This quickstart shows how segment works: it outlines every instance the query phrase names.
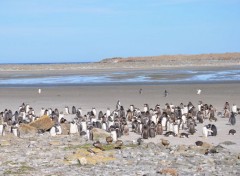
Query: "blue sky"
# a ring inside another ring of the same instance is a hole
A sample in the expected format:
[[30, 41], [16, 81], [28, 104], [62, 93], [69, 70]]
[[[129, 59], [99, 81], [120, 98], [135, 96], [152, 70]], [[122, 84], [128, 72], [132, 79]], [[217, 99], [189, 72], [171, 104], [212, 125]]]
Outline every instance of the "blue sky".
[[103, 0], [0, 0], [0, 63], [31, 63], [54, 62], [85, 62], [98, 61], [105, 58], [118, 57], [143, 56], [154, 56], [166, 54], [190, 54], [211, 53], [240, 52], [240, 0], [127, 0], [113, 0], [109, 1]]

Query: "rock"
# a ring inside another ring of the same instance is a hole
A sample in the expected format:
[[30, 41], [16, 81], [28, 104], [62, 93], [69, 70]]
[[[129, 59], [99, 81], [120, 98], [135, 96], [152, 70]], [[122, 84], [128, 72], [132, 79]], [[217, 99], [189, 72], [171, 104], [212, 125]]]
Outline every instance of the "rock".
[[60, 123], [62, 130], [62, 135], [68, 135], [70, 131], [70, 124], [68, 123], [62, 123], [61, 125]]
[[0, 140], [0, 146], [10, 146], [12, 144], [10, 142], [6, 140], [2, 140], [1, 142]]
[[172, 168], [167, 168], [163, 169], [160, 171], [156, 173], [158, 173], [167, 175], [176, 176], [178, 175], [177, 170]]
[[93, 134], [93, 140], [96, 141], [98, 140], [101, 141], [105, 142], [106, 140], [106, 136], [107, 138], [110, 134], [104, 130], [102, 129], [97, 128], [93, 128], [92, 130]]
[[[92, 148], [90, 149], [95, 152], [93, 153], [89, 152], [87, 149], [79, 149], [75, 152], [72, 154], [68, 155], [64, 157], [65, 161], [67, 161], [68, 164], [81, 164], [81, 159], [82, 161], [82, 162], [87, 164], [90, 165], [96, 165], [96, 164], [109, 162], [115, 160], [112, 153], [106, 152], [101, 151], [100, 149]], [[94, 154], [95, 153], [97, 154]], [[83, 159], [84, 158], [86, 159]]]
[[30, 123], [29, 125], [36, 128], [38, 130], [48, 130], [53, 127], [54, 123], [49, 116], [45, 115], [36, 120]]
[[55, 141], [50, 141], [49, 144], [54, 146], [58, 146], [62, 145], [62, 142], [58, 140], [53, 140]]
[[83, 158], [79, 158], [78, 160], [81, 165], [86, 165], [87, 163], [87, 161], [85, 157], [81, 157]]
[[36, 135], [37, 131], [38, 130], [34, 127], [27, 124], [21, 124], [19, 128], [20, 136], [21, 138], [25, 138], [34, 137]]
[[155, 149], [156, 145], [155, 143], [151, 142], [150, 141], [147, 145], [147, 148], [154, 149]]

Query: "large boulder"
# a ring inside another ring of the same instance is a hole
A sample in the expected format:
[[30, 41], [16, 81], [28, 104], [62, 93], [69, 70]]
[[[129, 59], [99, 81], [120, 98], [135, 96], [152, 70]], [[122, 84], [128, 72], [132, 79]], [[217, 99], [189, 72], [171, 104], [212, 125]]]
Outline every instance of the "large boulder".
[[44, 131], [51, 129], [54, 125], [54, 123], [50, 117], [46, 115], [43, 116], [36, 120], [30, 123], [29, 125], [36, 128], [38, 130], [46, 130]]
[[37, 129], [34, 127], [27, 124], [21, 124], [19, 128], [20, 136], [21, 138], [28, 137], [34, 137], [37, 132]]
[[93, 128], [92, 130], [93, 134], [93, 140], [95, 141], [99, 140], [100, 141], [104, 141], [105, 142], [106, 141], [106, 137], [110, 136], [110, 134], [104, 130], [102, 129], [97, 128]]

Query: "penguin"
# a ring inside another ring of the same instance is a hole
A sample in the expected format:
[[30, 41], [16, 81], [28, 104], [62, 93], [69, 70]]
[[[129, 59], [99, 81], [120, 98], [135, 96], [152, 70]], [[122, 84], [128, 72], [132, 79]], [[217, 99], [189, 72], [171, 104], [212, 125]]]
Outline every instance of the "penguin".
[[39, 95], [40, 93], [41, 95], [42, 91], [39, 87], [38, 92]]
[[161, 123], [162, 125], [162, 129], [165, 130], [166, 130], [167, 117], [166, 119], [166, 117], [162, 117]]
[[236, 114], [232, 112], [231, 113], [231, 117], [230, 115], [229, 122], [232, 124], [230, 125], [235, 125], [236, 123], [236, 116], [235, 118]]
[[149, 135], [149, 133], [148, 126], [146, 125], [143, 126], [142, 135], [143, 140], [144, 139], [148, 139]]
[[111, 129], [110, 133], [114, 143], [115, 142], [117, 141], [117, 133], [115, 129]]
[[167, 97], [169, 93], [168, 92], [166, 89], [164, 92], [164, 97]]
[[195, 124], [192, 122], [190, 122], [189, 127], [189, 132], [192, 136], [196, 131], [195, 128]]
[[120, 110], [121, 104], [120, 100], [118, 100], [116, 106], [116, 110]]
[[162, 126], [163, 125], [159, 122], [156, 127], [156, 135], [162, 135], [163, 131]]
[[152, 122], [149, 129], [149, 136], [150, 138], [154, 138], [156, 135], [155, 124], [156, 123]]
[[16, 127], [12, 127], [11, 132], [12, 130], [13, 135], [17, 137], [20, 137], [20, 133], [19, 128], [15, 126]]
[[72, 106], [72, 114], [76, 114], [76, 107], [74, 106]]
[[85, 121], [81, 121], [80, 123], [82, 130], [83, 131], [87, 131], [87, 122]]
[[144, 104], [143, 112], [144, 110], [145, 114], [148, 110], [149, 112], [149, 108], [148, 104]]
[[56, 126], [53, 126], [50, 130], [50, 135], [52, 136], [56, 136], [57, 134], [57, 130]]
[[174, 123], [173, 127], [173, 131], [177, 136], [179, 133], [179, 125], [176, 123]]
[[110, 108], [107, 108], [106, 115], [107, 119], [111, 114]]
[[206, 127], [208, 126], [204, 126], [202, 129], [202, 131], [203, 137], [207, 138], [208, 137], [208, 133], [213, 131], [211, 131], [211, 130]]
[[231, 129], [229, 131], [229, 135], [232, 134], [230, 135], [235, 135], [236, 131], [237, 130]]
[[45, 109], [43, 108], [41, 108], [40, 113], [40, 117], [44, 115], [45, 111]]
[[71, 121], [73, 122], [70, 122], [70, 132], [68, 133], [73, 134], [78, 133], [78, 127], [75, 121]]
[[197, 90], [197, 95], [200, 95], [202, 90], [200, 89]]
[[108, 130], [108, 126], [106, 122], [102, 122], [102, 129], [106, 131]]
[[168, 131], [163, 135], [167, 137], [173, 137], [171, 136], [175, 137], [178, 136], [172, 131]]
[[57, 135], [61, 135], [62, 133], [62, 129], [60, 124], [58, 124], [54, 127], [56, 128], [56, 133]]
[[232, 108], [232, 112], [235, 114], [239, 113], [237, 111], [237, 105], [235, 104], [233, 104]]
[[93, 135], [93, 127], [91, 126], [89, 126], [86, 131], [87, 140], [89, 140], [93, 141], [94, 136]]
[[213, 124], [209, 124], [208, 123], [207, 128], [212, 131], [210, 131], [211, 136], [216, 136], [217, 134], [217, 127]]
[[5, 134], [6, 124], [1, 124], [0, 127], [0, 136], [5, 136]]
[[69, 109], [69, 107], [67, 106], [65, 106], [65, 113], [66, 115], [70, 114]]
[[98, 120], [102, 120], [104, 116], [103, 112], [101, 111], [99, 111], [98, 116]]
[[180, 138], [188, 138], [189, 134], [182, 132], [184, 133], [180, 133]]
[[93, 114], [96, 118], [97, 116], [97, 114], [95, 106], [94, 108], [93, 106], [92, 111]]
[[125, 122], [123, 125], [123, 135], [126, 135], [124, 136], [129, 135], [129, 128], [127, 123]]

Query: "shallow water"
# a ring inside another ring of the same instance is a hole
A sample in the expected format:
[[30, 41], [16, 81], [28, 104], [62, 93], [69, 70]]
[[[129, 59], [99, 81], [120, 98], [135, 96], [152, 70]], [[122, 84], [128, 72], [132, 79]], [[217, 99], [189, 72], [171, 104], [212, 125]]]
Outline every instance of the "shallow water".
[[34, 77], [33, 75], [26, 75], [17, 74], [10, 77], [0, 78], [0, 85], [4, 86], [31, 85], [61, 85], [98, 84], [102, 84], [109, 83], [107, 84], [116, 83], [179, 83], [183, 82], [186, 83], [195, 82], [199, 83], [204, 82], [210, 83], [217, 82], [229, 82], [233, 81], [235, 82], [240, 81], [240, 69], [238, 68], [231, 69], [227, 69], [217, 70], [185, 70], [181, 69], [177, 70], [155, 70], [133, 71], [123, 71], [107, 73], [101, 73], [81, 75], [69, 75], [51, 76], [47, 75]]

